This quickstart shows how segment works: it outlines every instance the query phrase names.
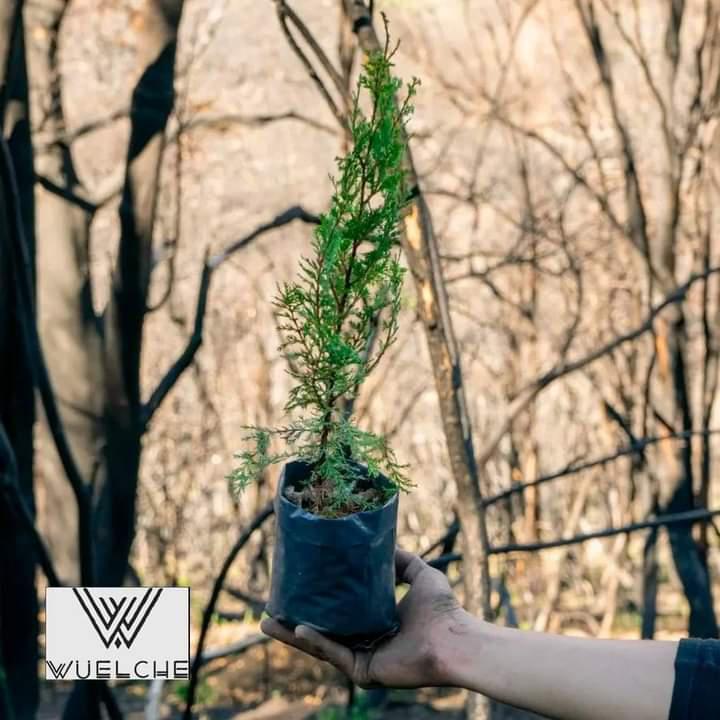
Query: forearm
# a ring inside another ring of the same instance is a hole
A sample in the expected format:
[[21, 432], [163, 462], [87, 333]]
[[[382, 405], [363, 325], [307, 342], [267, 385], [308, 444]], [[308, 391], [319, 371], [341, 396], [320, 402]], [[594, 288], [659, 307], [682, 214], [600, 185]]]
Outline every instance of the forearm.
[[668, 642], [580, 639], [504, 628], [485, 623], [463, 613], [442, 643], [440, 654], [449, 684], [476, 691], [506, 703], [537, 712], [558, 720], [668, 720], [674, 681], [674, 663], [678, 643]]

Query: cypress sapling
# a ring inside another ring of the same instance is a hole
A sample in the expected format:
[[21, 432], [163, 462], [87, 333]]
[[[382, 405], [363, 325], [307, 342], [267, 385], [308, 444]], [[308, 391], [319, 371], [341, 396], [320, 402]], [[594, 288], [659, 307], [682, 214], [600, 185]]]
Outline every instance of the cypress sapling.
[[[300, 260], [298, 278], [281, 286], [274, 302], [290, 374], [294, 383], [284, 410], [295, 418], [286, 426], [278, 428], [251, 427], [246, 438], [250, 448], [236, 454], [239, 464], [229, 477], [238, 493], [272, 465], [295, 457], [312, 469], [300, 487], [286, 488], [286, 498], [314, 514], [332, 518], [380, 507], [399, 491], [411, 486], [386, 437], [362, 429], [342, 409], [358, 395], [359, 389], [397, 337], [404, 270], [399, 261], [399, 222], [409, 198], [403, 161], [405, 150], [405, 127], [413, 109], [411, 103], [418, 81], [408, 83], [402, 102], [396, 101], [403, 83], [392, 74], [394, 51], [386, 41], [384, 49], [367, 57], [355, 91], [349, 121], [353, 144], [347, 155], [337, 160], [338, 172], [329, 209], [314, 232], [311, 256]], [[361, 98], [369, 94], [370, 108], [367, 114], [361, 110]], [[273, 451], [277, 441], [285, 443], [285, 450]]]

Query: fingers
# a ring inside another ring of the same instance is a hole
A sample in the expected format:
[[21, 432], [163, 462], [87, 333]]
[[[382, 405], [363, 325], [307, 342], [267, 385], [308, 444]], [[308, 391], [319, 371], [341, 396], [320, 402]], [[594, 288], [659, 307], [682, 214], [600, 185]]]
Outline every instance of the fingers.
[[329, 639], [311, 628], [304, 626], [298, 626], [295, 631], [296, 638], [305, 644], [310, 648], [310, 652], [317, 657], [321, 657], [329, 662], [347, 675], [352, 677], [354, 666], [354, 656], [351, 650]]
[[395, 554], [396, 575], [399, 580], [406, 583], [412, 584], [421, 571], [430, 568], [419, 556], [401, 549], [397, 547]]
[[329, 662], [347, 675], [352, 675], [354, 665], [353, 654], [349, 649], [332, 641], [307, 626], [298, 626], [294, 633], [273, 618], [265, 618], [261, 624], [261, 630], [267, 635], [282, 642], [309, 654], [321, 660]]
[[[273, 638], [310, 654], [313, 654], [308, 646], [295, 636], [295, 634], [276, 620], [272, 618], [264, 618], [261, 624], [261, 629], [263, 633]], [[319, 659], [325, 659], [324, 657]]]

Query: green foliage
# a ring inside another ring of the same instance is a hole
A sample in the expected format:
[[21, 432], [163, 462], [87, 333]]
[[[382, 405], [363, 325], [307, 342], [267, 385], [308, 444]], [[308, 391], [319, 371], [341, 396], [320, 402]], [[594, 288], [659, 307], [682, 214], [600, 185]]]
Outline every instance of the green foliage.
[[[196, 691], [196, 704], [201, 705], [207, 705], [213, 702], [217, 693], [205, 677], [199, 679]], [[189, 686], [189, 682], [177, 681], [174, 685], [173, 692], [177, 699], [182, 703], [186, 703], [188, 698]]]
[[336, 707], [330, 707], [324, 708], [315, 716], [317, 720], [376, 720], [379, 716], [378, 711], [368, 708], [363, 705], [358, 706], [356, 705], [349, 709]]
[[[311, 484], [330, 483], [332, 490], [323, 509], [329, 516], [341, 511], [356, 494], [359, 462], [367, 467], [372, 478], [382, 473], [391, 481], [386, 496], [410, 487], [401, 465], [384, 437], [360, 429], [343, 411], [344, 404], [356, 397], [362, 384], [397, 337], [404, 271], [399, 262], [399, 222], [408, 198], [403, 162], [405, 125], [413, 109], [410, 103], [418, 81], [408, 84], [404, 101], [396, 102], [403, 83], [392, 75], [392, 54], [387, 43], [383, 51], [369, 56], [359, 79], [349, 120], [354, 145], [346, 156], [338, 160], [339, 179], [333, 179], [334, 191], [329, 211], [322, 217], [314, 235], [311, 257], [301, 259], [297, 280], [281, 286], [274, 302], [282, 336], [281, 348], [288, 360], [290, 374], [295, 381], [284, 409], [298, 418], [290, 426], [275, 429], [251, 428], [246, 440], [252, 448], [236, 454], [240, 464], [229, 477], [239, 492], [272, 465], [292, 457], [303, 459], [314, 467]], [[361, 111], [361, 95], [368, 93], [372, 106], [368, 116]], [[271, 452], [273, 438], [283, 440], [287, 449], [278, 453]]]

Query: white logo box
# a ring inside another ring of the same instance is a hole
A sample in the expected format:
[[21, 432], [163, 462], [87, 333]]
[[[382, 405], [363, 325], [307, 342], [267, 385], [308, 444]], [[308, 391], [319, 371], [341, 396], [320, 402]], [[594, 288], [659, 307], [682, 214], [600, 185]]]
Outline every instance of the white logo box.
[[157, 678], [180, 679], [189, 677], [190, 646], [190, 588], [128, 588], [122, 587], [64, 588], [51, 587], [46, 589], [46, 641], [45, 670], [47, 680], [123, 679], [151, 680]]

